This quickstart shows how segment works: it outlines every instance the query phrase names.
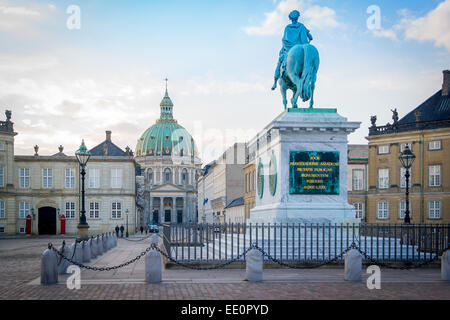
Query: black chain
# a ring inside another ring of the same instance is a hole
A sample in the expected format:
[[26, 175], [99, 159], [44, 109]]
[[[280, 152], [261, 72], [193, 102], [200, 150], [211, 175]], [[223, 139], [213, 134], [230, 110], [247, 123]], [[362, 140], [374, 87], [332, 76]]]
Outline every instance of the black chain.
[[133, 263], [140, 259], [142, 257], [149, 251], [153, 249], [152, 246], [148, 247], [145, 251], [141, 252], [138, 256], [133, 259], [119, 265], [110, 267], [98, 267], [88, 266], [81, 263], [76, 262], [71, 259], [66, 257], [56, 249], [54, 248], [52, 244], [49, 244], [49, 249], [55, 251], [57, 255], [73, 264], [83, 268], [95, 271], [108, 271], [118, 269]]
[[124, 240], [132, 242], [139, 242], [149, 238], [153, 236], [153, 234], [149, 234], [148, 236], [141, 238], [137, 239], [139, 240], [134, 240], [126, 238], [123, 238]]
[[[397, 266], [386, 263], [381, 262], [374, 259], [364, 251], [362, 250], [358, 247], [357, 250], [363, 255], [365, 259], [369, 261], [369, 262], [379, 266], [391, 269], [395, 269], [406, 270], [418, 268], [429, 264], [434, 262], [439, 259], [439, 254], [437, 254], [432, 258], [415, 264], [410, 262], [403, 262], [403, 265], [401, 265]], [[441, 253], [449, 249], [448, 247], [447, 249], [442, 251]]]
[[237, 256], [233, 259], [223, 263], [209, 267], [198, 267], [183, 263], [176, 260], [171, 257], [164, 252], [160, 249], [152, 244], [152, 247], [162, 255], [172, 262], [178, 265], [189, 269], [196, 270], [211, 270], [220, 269], [225, 267], [239, 260], [244, 256], [252, 249], [253, 249], [253, 246], [251, 246], [244, 251], [244, 252]]
[[332, 263], [341, 258], [347, 252], [351, 249], [353, 249], [356, 247], [354, 243], [350, 246], [341, 253], [333, 258], [318, 264], [316, 264], [309, 266], [302, 266], [290, 264], [283, 262], [280, 260], [273, 257], [258, 246], [253, 244], [253, 248], [257, 249], [259, 251], [266, 257], [270, 260], [280, 265], [288, 268], [297, 269], [312, 269], [321, 267], [328, 264]]

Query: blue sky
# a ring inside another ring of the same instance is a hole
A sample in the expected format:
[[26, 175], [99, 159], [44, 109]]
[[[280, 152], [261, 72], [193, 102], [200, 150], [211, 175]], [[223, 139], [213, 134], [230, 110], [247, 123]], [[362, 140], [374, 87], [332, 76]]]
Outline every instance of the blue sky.
[[[190, 131], [199, 146], [204, 162], [210, 161], [235, 140], [244, 141], [284, 110], [279, 92], [270, 91], [284, 26], [289, 23], [287, 16], [291, 8], [299, 9], [302, 14], [301, 20], [310, 29], [321, 58], [316, 91], [316, 107], [336, 107], [339, 113], [353, 121], [362, 121], [361, 128], [350, 136], [349, 143], [364, 143], [370, 116], [376, 114], [380, 125], [392, 120], [390, 109], [396, 107], [401, 117], [441, 88], [442, 70], [450, 68], [450, 1], [322, 1], [318, 0], [174, 1], [113, 1], [109, 0], [51, 1], [0, 0], [0, 105], [13, 111], [15, 125], [17, 154], [33, 154], [33, 145], [38, 144], [42, 154], [54, 154], [62, 143], [67, 154], [73, 154], [83, 137], [90, 148], [104, 140], [104, 130], [113, 130], [113, 141], [123, 148], [128, 145], [134, 150], [138, 137], [159, 117], [159, 104], [164, 92], [164, 77], [169, 77], [169, 92], [174, 104], [174, 113], [179, 122]], [[69, 30], [66, 26], [68, 5], [78, 5], [81, 11], [81, 29]], [[380, 30], [368, 30], [366, 22], [370, 15], [365, 10], [373, 4], [380, 8], [381, 18]]]

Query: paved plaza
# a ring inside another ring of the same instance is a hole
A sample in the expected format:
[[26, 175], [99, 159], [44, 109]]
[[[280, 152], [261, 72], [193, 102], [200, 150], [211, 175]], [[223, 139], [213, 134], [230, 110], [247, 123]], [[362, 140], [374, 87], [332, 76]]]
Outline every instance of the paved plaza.
[[[245, 269], [226, 269], [206, 271], [199, 271], [180, 269], [163, 270], [163, 281], [159, 284], [145, 284], [144, 258], [123, 268], [110, 271], [93, 271], [83, 269], [81, 273], [81, 290], [69, 290], [66, 286], [67, 275], [59, 275], [59, 284], [51, 286], [40, 286], [40, 258], [49, 241], [59, 247], [63, 237], [31, 237], [14, 239], [0, 239], [0, 299], [184, 299], [324, 299], [450, 299], [450, 282], [440, 281], [440, 268], [427, 268], [408, 270], [382, 269], [380, 290], [369, 290], [366, 285], [367, 275], [363, 269], [363, 281], [358, 283], [347, 282], [343, 280], [343, 267], [295, 270], [291, 269], [264, 269], [264, 281], [260, 283], [251, 283], [245, 280]], [[114, 266], [133, 258], [150, 245], [150, 239], [135, 242], [119, 239], [118, 246], [88, 263], [93, 266]], [[72, 243], [75, 238], [64, 238], [67, 243]], [[140, 237], [132, 237], [133, 241]]]

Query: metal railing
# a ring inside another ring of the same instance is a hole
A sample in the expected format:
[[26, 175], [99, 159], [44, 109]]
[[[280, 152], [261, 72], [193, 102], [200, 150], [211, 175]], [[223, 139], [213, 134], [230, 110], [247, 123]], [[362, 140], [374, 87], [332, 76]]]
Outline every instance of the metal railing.
[[354, 243], [372, 258], [382, 262], [417, 262], [429, 260], [440, 255], [450, 244], [449, 235], [450, 225], [412, 224], [300, 224], [296, 223], [274, 224], [205, 224], [164, 224], [163, 229], [165, 250], [177, 261], [197, 263], [219, 262], [233, 259], [241, 255], [241, 261], [246, 260], [244, 252], [249, 246], [256, 245], [273, 257], [281, 261], [294, 262], [319, 262], [328, 260], [337, 256]]

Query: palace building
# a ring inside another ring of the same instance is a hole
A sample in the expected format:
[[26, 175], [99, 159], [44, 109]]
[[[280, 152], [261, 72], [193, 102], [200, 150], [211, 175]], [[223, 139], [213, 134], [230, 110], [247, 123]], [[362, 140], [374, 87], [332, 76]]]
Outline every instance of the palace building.
[[411, 177], [409, 182], [410, 194], [410, 209], [411, 223], [450, 223], [450, 82], [450, 71], [446, 69], [443, 73], [443, 82], [442, 89], [437, 92], [402, 118], [398, 119], [397, 111], [393, 110], [393, 122], [383, 126], [376, 126], [376, 115], [371, 118], [372, 125], [369, 129], [369, 162], [367, 212], [367, 222], [373, 222], [402, 223], [406, 206], [405, 197], [405, 170], [398, 159], [407, 144], [416, 157], [410, 171]]
[[[79, 164], [75, 156], [69, 156], [64, 153], [63, 146], [58, 147], [59, 151], [52, 155], [40, 155], [38, 145], [34, 147], [35, 155], [14, 155], [14, 137], [18, 134], [14, 131], [10, 111], [6, 111], [6, 121], [0, 121], [0, 235], [24, 234], [28, 231], [32, 234], [77, 234], [80, 208], [80, 185]], [[85, 182], [86, 196], [86, 216], [91, 234], [113, 231], [116, 225], [125, 227], [128, 219], [128, 226], [130, 233], [134, 233], [135, 227], [135, 164], [132, 153], [128, 147], [125, 152], [111, 142], [111, 132], [107, 130], [105, 141], [90, 150], [92, 154], [86, 167], [86, 178]], [[31, 219], [30, 230], [27, 230], [26, 222], [28, 215]]]
[[137, 201], [140, 225], [144, 225], [152, 223], [184, 223], [197, 221], [197, 180], [201, 173], [201, 161], [194, 140], [187, 130], [180, 125], [173, 117], [173, 104], [166, 88], [165, 95], [160, 104], [160, 118], [142, 134], [137, 143], [135, 157], [140, 172], [136, 179], [137, 185]]

